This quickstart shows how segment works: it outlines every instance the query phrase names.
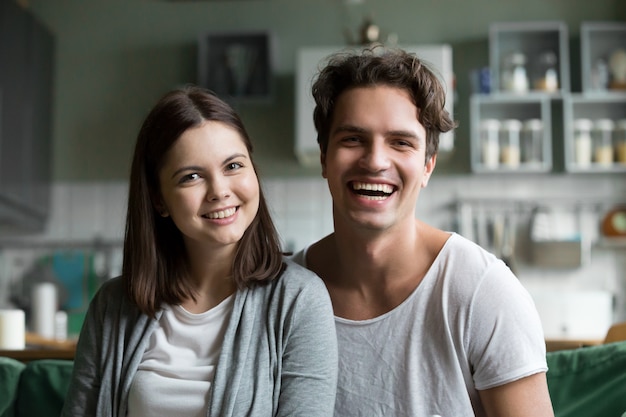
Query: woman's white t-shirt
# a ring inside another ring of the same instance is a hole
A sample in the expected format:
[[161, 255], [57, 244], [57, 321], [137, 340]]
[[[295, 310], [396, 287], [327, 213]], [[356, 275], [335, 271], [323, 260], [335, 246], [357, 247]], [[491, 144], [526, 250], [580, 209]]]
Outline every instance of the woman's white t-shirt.
[[190, 313], [180, 306], [165, 306], [159, 321], [159, 327], [151, 334], [148, 346], [132, 382], [129, 396], [128, 417], [148, 416], [153, 417], [207, 417], [208, 398], [224, 335], [233, 306], [234, 294], [215, 307], [203, 313], [197, 314]]

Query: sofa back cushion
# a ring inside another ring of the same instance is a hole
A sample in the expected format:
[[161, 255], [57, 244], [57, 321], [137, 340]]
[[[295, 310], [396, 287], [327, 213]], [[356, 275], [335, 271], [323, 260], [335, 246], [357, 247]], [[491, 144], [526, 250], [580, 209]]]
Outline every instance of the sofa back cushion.
[[24, 417], [59, 416], [61, 412], [70, 381], [74, 361], [54, 359], [43, 359], [28, 362], [21, 376], [19, 386], [19, 392], [17, 400], [17, 416]]
[[620, 417], [626, 410], [626, 342], [618, 342], [596, 346], [584, 347], [579, 349], [550, 352], [547, 355], [548, 370], [547, 374], [548, 386], [556, 417]]
[[24, 364], [14, 359], [6, 357], [0, 357], [0, 417], [15, 417], [15, 405], [17, 397], [18, 387], [21, 374], [25, 368]]

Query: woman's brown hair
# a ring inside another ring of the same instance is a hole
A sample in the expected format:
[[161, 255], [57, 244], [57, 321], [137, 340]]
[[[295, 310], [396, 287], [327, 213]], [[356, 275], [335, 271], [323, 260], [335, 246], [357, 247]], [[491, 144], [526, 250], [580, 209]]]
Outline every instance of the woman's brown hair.
[[[241, 120], [234, 110], [210, 91], [194, 86], [187, 86], [170, 92], [161, 98], [146, 117], [137, 137], [131, 169], [123, 257], [122, 273], [130, 299], [137, 304], [141, 311], [152, 317], [163, 303], [179, 304], [185, 299], [194, 298], [194, 292], [189, 280], [183, 238], [170, 217], [161, 217], [153, 204], [160, 200], [160, 192], [158, 174], [167, 152], [184, 132], [207, 121], [217, 121], [225, 124], [239, 133], [252, 158], [253, 147], [249, 136]], [[284, 268], [279, 236], [274, 225], [260, 183], [259, 210], [240, 241], [234, 258], [232, 271], [234, 280], [238, 288], [266, 283], [279, 276]]]

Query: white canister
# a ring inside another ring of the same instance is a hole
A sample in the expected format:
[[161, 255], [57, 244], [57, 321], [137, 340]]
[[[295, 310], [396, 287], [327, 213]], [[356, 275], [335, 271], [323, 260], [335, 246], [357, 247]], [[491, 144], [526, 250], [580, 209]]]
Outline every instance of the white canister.
[[596, 164], [610, 167], [613, 163], [614, 159], [613, 134], [615, 126], [614, 122], [610, 119], [599, 119], [594, 122], [594, 127], [592, 135], [593, 143], [593, 159]]
[[55, 317], [57, 310], [57, 293], [55, 284], [48, 282], [34, 284], [31, 294], [31, 323], [32, 331], [42, 337], [50, 339], [54, 339], [55, 335]]
[[484, 167], [491, 169], [496, 169], [499, 164], [499, 156], [500, 152], [499, 143], [499, 137], [500, 121], [495, 119], [483, 119], [480, 124], [480, 138], [481, 160]]
[[592, 143], [591, 132], [593, 125], [591, 119], [581, 118], [574, 120], [573, 124], [574, 136], [573, 140], [574, 148], [574, 160], [577, 165], [582, 167], [586, 167], [590, 166], [592, 158]]
[[20, 350], [25, 348], [25, 314], [23, 310], [15, 309], [2, 309], [0, 312], [0, 349], [9, 350]]
[[500, 160], [503, 165], [510, 168], [517, 168], [520, 164], [520, 134], [522, 127], [522, 121], [515, 119], [507, 119], [502, 122], [500, 133]]

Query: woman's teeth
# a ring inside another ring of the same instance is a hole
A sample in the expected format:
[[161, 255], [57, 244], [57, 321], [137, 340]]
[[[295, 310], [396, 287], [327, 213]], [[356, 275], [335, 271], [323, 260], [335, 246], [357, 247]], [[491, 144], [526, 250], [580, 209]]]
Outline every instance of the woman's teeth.
[[236, 210], [237, 210], [236, 207], [235, 207], [219, 211], [206, 214], [205, 217], [209, 218], [210, 219], [220, 219], [224, 218], [229, 217], [235, 214]]

